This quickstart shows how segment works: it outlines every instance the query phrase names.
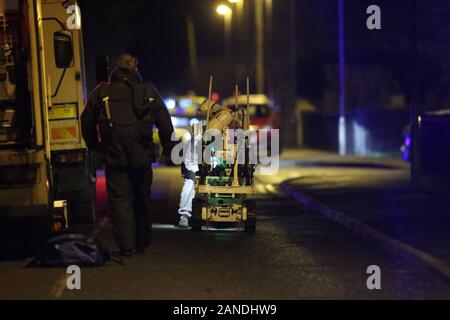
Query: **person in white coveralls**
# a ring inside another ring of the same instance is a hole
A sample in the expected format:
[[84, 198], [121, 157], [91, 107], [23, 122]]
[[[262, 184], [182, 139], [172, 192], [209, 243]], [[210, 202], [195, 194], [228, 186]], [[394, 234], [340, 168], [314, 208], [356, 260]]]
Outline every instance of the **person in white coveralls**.
[[198, 157], [196, 150], [199, 142], [201, 143], [202, 135], [198, 134], [193, 136], [187, 132], [184, 137], [185, 149], [184, 147], [183, 161], [181, 168], [182, 176], [184, 180], [183, 188], [181, 194], [178, 212], [180, 216], [179, 225], [180, 228], [189, 228], [189, 220], [192, 216], [192, 202], [196, 195], [195, 189], [196, 175], [199, 170]]

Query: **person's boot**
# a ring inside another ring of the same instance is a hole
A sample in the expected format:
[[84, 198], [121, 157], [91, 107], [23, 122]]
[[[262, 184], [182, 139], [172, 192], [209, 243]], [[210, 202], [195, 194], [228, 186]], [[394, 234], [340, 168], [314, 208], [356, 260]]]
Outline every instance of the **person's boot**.
[[186, 215], [181, 215], [180, 220], [178, 226], [180, 228], [185, 229], [189, 228], [189, 217]]

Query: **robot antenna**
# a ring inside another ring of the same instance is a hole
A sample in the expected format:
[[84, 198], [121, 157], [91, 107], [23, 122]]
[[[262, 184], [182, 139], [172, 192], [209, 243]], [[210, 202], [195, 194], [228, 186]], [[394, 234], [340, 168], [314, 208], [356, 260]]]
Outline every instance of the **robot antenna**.
[[210, 76], [209, 86], [208, 101], [208, 105], [207, 118], [206, 125], [207, 127], [209, 123], [211, 110], [212, 106], [212, 100], [211, 102], [212, 96], [212, 92], [213, 80], [213, 76]]

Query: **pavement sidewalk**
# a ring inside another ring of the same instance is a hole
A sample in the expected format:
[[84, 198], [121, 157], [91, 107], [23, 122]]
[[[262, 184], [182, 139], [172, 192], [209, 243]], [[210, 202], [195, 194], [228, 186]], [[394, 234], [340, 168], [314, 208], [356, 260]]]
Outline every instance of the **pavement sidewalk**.
[[411, 188], [409, 166], [400, 159], [392, 158], [376, 158], [342, 157], [328, 153], [308, 151], [301, 153], [307, 156], [296, 160], [292, 157], [283, 160], [285, 165], [297, 166], [302, 167], [300, 177], [286, 181], [282, 185], [282, 189], [294, 191], [327, 207], [325, 211], [329, 208], [348, 217], [345, 221], [355, 220], [386, 235], [431, 255], [450, 267], [450, 201], [420, 192]]

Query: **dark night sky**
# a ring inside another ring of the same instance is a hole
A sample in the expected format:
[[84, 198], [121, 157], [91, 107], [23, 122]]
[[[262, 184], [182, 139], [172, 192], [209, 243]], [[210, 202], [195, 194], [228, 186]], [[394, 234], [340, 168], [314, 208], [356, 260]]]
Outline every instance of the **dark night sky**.
[[190, 12], [195, 18], [197, 41], [199, 57], [222, 54], [223, 50], [223, 19], [215, 13], [217, 2], [209, 0], [196, 0], [192, 1], [180, 0], [161, 1], [143, 0], [126, 1], [116, 0], [79, 0], [80, 6], [82, 11], [85, 46], [88, 66], [91, 70], [93, 62], [92, 58], [96, 53], [107, 54], [114, 57], [123, 52], [131, 52], [137, 54], [140, 59], [142, 73], [146, 79], [150, 79], [162, 87], [170, 87], [170, 83], [175, 78], [183, 77], [183, 73], [187, 72], [188, 64], [186, 24], [186, 17]]
[[[220, 63], [224, 53], [224, 35], [223, 18], [215, 13], [216, 6], [223, 1], [215, 0], [79, 0], [82, 12], [89, 85], [93, 85], [94, 57], [98, 54], [107, 54], [113, 58], [126, 51], [139, 55], [141, 70], [145, 79], [153, 81], [164, 92], [185, 90], [188, 76], [188, 57], [186, 27], [186, 17], [190, 12], [195, 21], [199, 61], [202, 66], [209, 67], [207, 60], [215, 58]], [[410, 90], [411, 73], [415, 63], [420, 77], [421, 98], [429, 104], [439, 104], [445, 98], [449, 103], [450, 68], [448, 40], [450, 42], [450, 2], [445, 0], [345, 0], [346, 22], [346, 49], [349, 83], [353, 82], [358, 90], [360, 78], [367, 79], [367, 83], [386, 83], [386, 76], [394, 78], [403, 94]], [[337, 62], [337, 0], [296, 0], [298, 75], [297, 93], [315, 101], [321, 100], [330, 84], [327, 74]], [[366, 9], [369, 4], [379, 4], [382, 8], [383, 30], [370, 33], [365, 27]], [[288, 28], [289, 17], [280, 16], [275, 23], [282, 28]], [[279, 6], [287, 4], [288, 0], [274, 0], [274, 11]], [[372, 86], [375, 93], [389, 89], [389, 84], [384, 87]], [[242, 48], [235, 48], [235, 53], [245, 57]], [[366, 94], [370, 101], [374, 100], [370, 92]], [[417, 56], [413, 57], [414, 45], [417, 49]], [[251, 52], [248, 64], [253, 64]], [[418, 38], [414, 44], [414, 34]], [[417, 7], [414, 15], [414, 2]]]

